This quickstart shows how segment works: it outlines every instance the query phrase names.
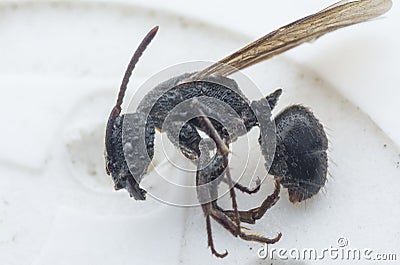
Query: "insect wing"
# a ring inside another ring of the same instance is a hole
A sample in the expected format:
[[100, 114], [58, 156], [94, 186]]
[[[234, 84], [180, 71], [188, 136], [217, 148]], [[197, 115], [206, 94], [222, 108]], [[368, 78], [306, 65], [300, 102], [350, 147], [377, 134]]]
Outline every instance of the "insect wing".
[[381, 15], [388, 11], [392, 5], [392, 0], [364, 0], [352, 1], [346, 0], [339, 2], [324, 9], [319, 12], [303, 18], [291, 23], [276, 30], [253, 42], [198, 73], [191, 78], [192, 80], [204, 78], [211, 75], [216, 75], [227, 76], [235, 72], [284, 52], [305, 42], [312, 41], [325, 34], [340, 28], [363, 22]]

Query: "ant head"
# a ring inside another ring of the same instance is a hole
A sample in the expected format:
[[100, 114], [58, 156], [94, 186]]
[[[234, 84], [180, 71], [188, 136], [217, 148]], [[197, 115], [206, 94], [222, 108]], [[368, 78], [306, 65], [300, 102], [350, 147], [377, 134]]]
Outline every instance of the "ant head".
[[[110, 113], [106, 129], [105, 143], [106, 149], [105, 155], [106, 159], [106, 168], [107, 172], [112, 178], [115, 184], [116, 189], [126, 188], [135, 199], [144, 200], [145, 198], [145, 191], [139, 188], [139, 181], [148, 165], [142, 163], [145, 163], [140, 160], [137, 162], [137, 166], [144, 170], [137, 170], [131, 173], [126, 161], [123, 145], [122, 132], [122, 125], [125, 115], [121, 115], [121, 107], [130, 77], [140, 57], [148, 45], [157, 33], [158, 27], [154, 27], [145, 37], [135, 52], [129, 63], [124, 75], [120, 88], [116, 104]], [[149, 125], [149, 135], [153, 135], [154, 128]], [[138, 148], [137, 144], [133, 142], [134, 147]], [[153, 152], [151, 148], [151, 157]], [[131, 174], [135, 174], [136, 178]]]

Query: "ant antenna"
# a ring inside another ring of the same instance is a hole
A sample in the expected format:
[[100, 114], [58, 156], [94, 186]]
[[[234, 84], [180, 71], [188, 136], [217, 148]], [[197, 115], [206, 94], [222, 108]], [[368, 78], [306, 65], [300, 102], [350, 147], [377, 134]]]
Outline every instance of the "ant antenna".
[[146, 48], [152, 40], [156, 34], [158, 30], [159, 26], [156, 26], [147, 34], [138, 47], [130, 61], [126, 70], [121, 84], [120, 89], [118, 96], [117, 102], [115, 106], [117, 108], [120, 110], [124, 95], [128, 85], [130, 77], [131, 76], [136, 64]]
[[[116, 118], [118, 117], [121, 112], [121, 107], [128, 83], [134, 69], [139, 59], [143, 53], [146, 48], [155, 36], [157, 32], [159, 27], [157, 26], [150, 30], [149, 32], [144, 38], [136, 50], [131, 59], [125, 72], [120, 88], [116, 104], [112, 110], [109, 117], [107, 125], [106, 134], [106, 139], [110, 139], [112, 133], [112, 129]], [[106, 150], [109, 150], [109, 146], [107, 146]]]

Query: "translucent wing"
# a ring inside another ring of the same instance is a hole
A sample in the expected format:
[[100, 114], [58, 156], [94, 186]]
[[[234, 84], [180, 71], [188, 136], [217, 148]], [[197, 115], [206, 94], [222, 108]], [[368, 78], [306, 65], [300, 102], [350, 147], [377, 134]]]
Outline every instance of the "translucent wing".
[[235, 72], [284, 52], [305, 42], [311, 41], [331, 31], [368, 20], [379, 16], [385, 13], [392, 7], [392, 0], [344, 0], [318, 12], [289, 24], [276, 30], [253, 42], [216, 63], [194, 75], [190, 79], [204, 78], [213, 74], [218, 75], [227, 76]]

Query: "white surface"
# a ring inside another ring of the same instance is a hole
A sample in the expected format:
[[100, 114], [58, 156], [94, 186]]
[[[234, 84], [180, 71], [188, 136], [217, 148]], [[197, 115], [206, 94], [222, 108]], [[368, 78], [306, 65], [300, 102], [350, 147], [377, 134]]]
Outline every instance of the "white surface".
[[[150, 198], [144, 202], [131, 201], [126, 192], [114, 192], [109, 178], [105, 175], [102, 155], [104, 126], [127, 62], [138, 42], [152, 25], [160, 24], [160, 32], [140, 62], [130, 85], [132, 91], [154, 73], [170, 65], [192, 60], [216, 60], [266, 32], [327, 5], [329, 1], [313, 1], [305, 7], [298, 1], [282, 1], [260, 8], [256, 1], [248, 1], [246, 6], [233, 3], [229, 8], [220, 2], [184, 3], [180, 1], [135, 3], [172, 11], [238, 31], [241, 35], [159, 11], [149, 11], [119, 2], [112, 4], [20, 4], [13, 7], [6, 3], [0, 5], [0, 38], [8, 42], [0, 42], [1, 60], [0, 64], [1, 112], [7, 114], [3, 119], [0, 160], [0, 264], [148, 264], [207, 263], [258, 264], [257, 250], [261, 245], [234, 238], [218, 225], [212, 224], [217, 250], [229, 250], [229, 256], [222, 261], [212, 257], [206, 244], [205, 222], [200, 208], [181, 208], [168, 206]], [[285, 191], [276, 206], [254, 227], [254, 231], [272, 237], [279, 231], [284, 234], [277, 247], [313, 247], [320, 249], [337, 244], [338, 237], [345, 236], [351, 247], [370, 248], [376, 251], [400, 253], [398, 249], [400, 234], [397, 226], [400, 216], [397, 188], [399, 184], [399, 150], [386, 132], [399, 144], [399, 125], [391, 111], [398, 109], [397, 70], [399, 39], [395, 33], [399, 23], [398, 9], [395, 5], [385, 18], [330, 34], [309, 45], [305, 45], [287, 54], [254, 67], [246, 72], [266, 93], [279, 86], [285, 89], [277, 109], [296, 102], [310, 106], [326, 127], [330, 141], [330, 177], [324, 193], [303, 204], [294, 206], [289, 203]], [[239, 206], [244, 209], [257, 205], [272, 189], [270, 180], [264, 184], [259, 196], [239, 196]], [[278, 264], [299, 264], [287, 261], [274, 261]], [[254, 136], [254, 152], [259, 150]], [[284, 8], [289, 2], [292, 9]], [[158, 152], [156, 159], [162, 160]], [[183, 175], [191, 180], [195, 177]]]

